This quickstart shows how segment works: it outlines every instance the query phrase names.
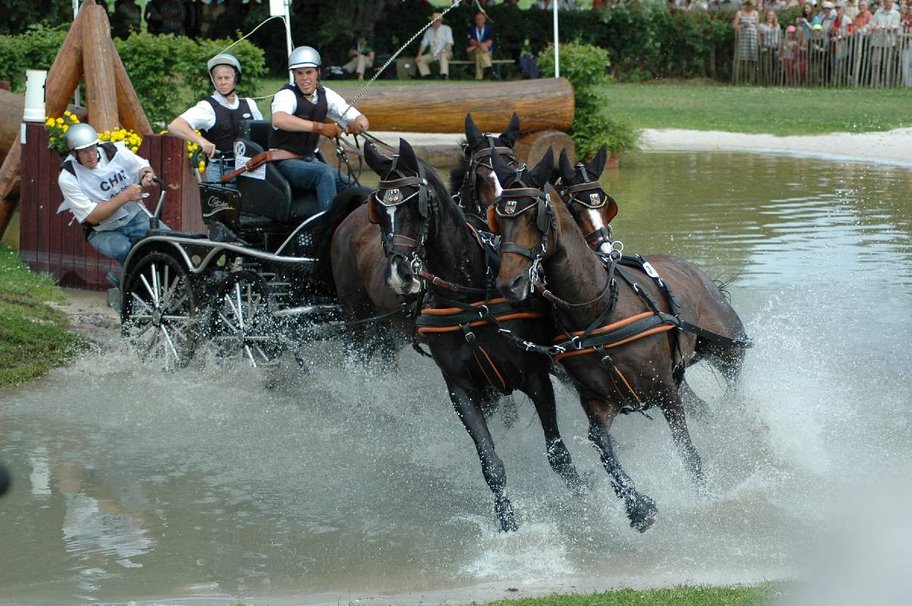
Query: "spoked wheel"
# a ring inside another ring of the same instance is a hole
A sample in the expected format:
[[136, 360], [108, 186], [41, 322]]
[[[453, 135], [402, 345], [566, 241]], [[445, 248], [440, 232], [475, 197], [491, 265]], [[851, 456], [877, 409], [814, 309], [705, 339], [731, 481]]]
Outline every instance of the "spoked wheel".
[[211, 329], [211, 343], [217, 356], [224, 359], [243, 357], [254, 367], [268, 364], [275, 361], [281, 353], [280, 339], [271, 314], [267, 288], [261, 277], [252, 272], [240, 271], [229, 275], [214, 306], [214, 311]]
[[196, 302], [187, 270], [170, 255], [154, 252], [141, 259], [126, 278], [122, 314], [122, 328], [123, 334], [144, 360], [155, 358], [163, 360], [166, 368], [171, 369], [185, 366], [191, 357], [196, 345], [197, 329], [197, 315]]

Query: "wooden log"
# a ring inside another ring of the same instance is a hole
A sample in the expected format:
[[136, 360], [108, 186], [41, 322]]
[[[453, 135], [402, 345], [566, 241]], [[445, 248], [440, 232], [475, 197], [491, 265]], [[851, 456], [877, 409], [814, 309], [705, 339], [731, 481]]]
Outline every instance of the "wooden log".
[[45, 86], [45, 93], [46, 115], [56, 117], [62, 115], [74, 95], [83, 74], [82, 47], [82, 39], [81, 26], [85, 12], [96, 5], [95, 0], [84, 0], [82, 5], [63, 42], [49, 70]]
[[[496, 83], [458, 83], [436, 86], [423, 84], [382, 87], [372, 87], [353, 105], [368, 118], [372, 130], [383, 131], [447, 133], [463, 133], [466, 113], [471, 112], [474, 120], [482, 131], [499, 133], [509, 122], [514, 111], [519, 115], [523, 133], [550, 129], [567, 131], [572, 125], [575, 109], [574, 93], [569, 80], [551, 78]], [[351, 102], [359, 89], [349, 86], [330, 86]]]
[[108, 43], [113, 56], [113, 68], [116, 86], [117, 109], [121, 126], [142, 135], [153, 134], [152, 128], [121, 59], [109, 38]]
[[20, 137], [17, 135], [0, 168], [0, 239], [2, 239], [15, 212], [18, 196], [11, 195], [14, 191], [18, 192], [21, 170], [21, 152]]
[[18, 139], [20, 132], [20, 124], [22, 120], [24, 109], [24, 95], [15, 94], [7, 91], [0, 90], [0, 156], [5, 155], [7, 151], [12, 147], [14, 141]]
[[119, 125], [115, 76], [114, 71], [113, 46], [110, 42], [110, 27], [106, 10], [98, 5], [86, 10], [82, 22], [83, 71], [86, 85], [86, 102], [89, 112], [89, 123], [98, 131], [115, 130]]
[[576, 163], [575, 145], [571, 137], [563, 132], [552, 130], [545, 130], [522, 135], [514, 147], [515, 156], [524, 162], [531, 168], [539, 162], [550, 147], [552, 148], [556, 166], [562, 148], [566, 150], [571, 162]]

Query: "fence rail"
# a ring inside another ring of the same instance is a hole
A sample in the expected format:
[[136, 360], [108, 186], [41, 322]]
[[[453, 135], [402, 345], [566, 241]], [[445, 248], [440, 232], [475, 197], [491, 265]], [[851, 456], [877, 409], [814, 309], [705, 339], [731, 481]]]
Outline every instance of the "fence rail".
[[824, 33], [805, 39], [800, 30], [789, 37], [781, 36], [778, 44], [766, 46], [761, 38], [754, 49], [750, 43], [757, 35], [746, 34], [736, 31], [735, 38], [733, 68], [733, 83], [738, 84], [825, 87], [890, 88], [912, 86], [912, 34], [885, 31], [836, 37], [829, 37]]

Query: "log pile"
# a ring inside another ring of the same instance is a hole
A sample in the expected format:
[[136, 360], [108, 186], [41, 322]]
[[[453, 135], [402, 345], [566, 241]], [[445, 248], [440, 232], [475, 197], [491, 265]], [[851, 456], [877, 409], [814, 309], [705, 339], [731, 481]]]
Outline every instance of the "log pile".
[[[84, 0], [48, 73], [45, 88], [45, 113], [49, 116], [60, 116], [67, 108], [81, 80], [85, 77], [89, 122], [99, 132], [121, 126], [143, 135], [152, 133], [151, 126], [139, 102], [110, 36], [110, 27], [106, 10], [93, 0]], [[10, 125], [15, 125], [15, 134], [0, 168], [0, 238], [5, 232], [16, 208], [21, 167], [21, 147], [18, 133], [23, 108], [14, 101], [8, 99], [0, 97], [0, 122], [5, 126], [0, 132], [0, 149], [4, 148], [4, 137], [9, 135]], [[5, 114], [18, 111], [14, 117]]]

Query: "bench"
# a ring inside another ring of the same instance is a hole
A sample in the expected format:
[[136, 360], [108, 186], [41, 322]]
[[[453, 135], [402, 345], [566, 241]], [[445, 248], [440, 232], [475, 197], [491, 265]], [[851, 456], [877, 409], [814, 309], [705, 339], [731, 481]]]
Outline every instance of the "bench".
[[[417, 69], [414, 57], [400, 57], [396, 59], [396, 78], [400, 80], [406, 80], [416, 77]], [[501, 77], [501, 66], [506, 65], [512, 65], [516, 62], [511, 59], [492, 59], [492, 68], [497, 76]], [[474, 60], [450, 59], [448, 65], [455, 66], [474, 66]]]

